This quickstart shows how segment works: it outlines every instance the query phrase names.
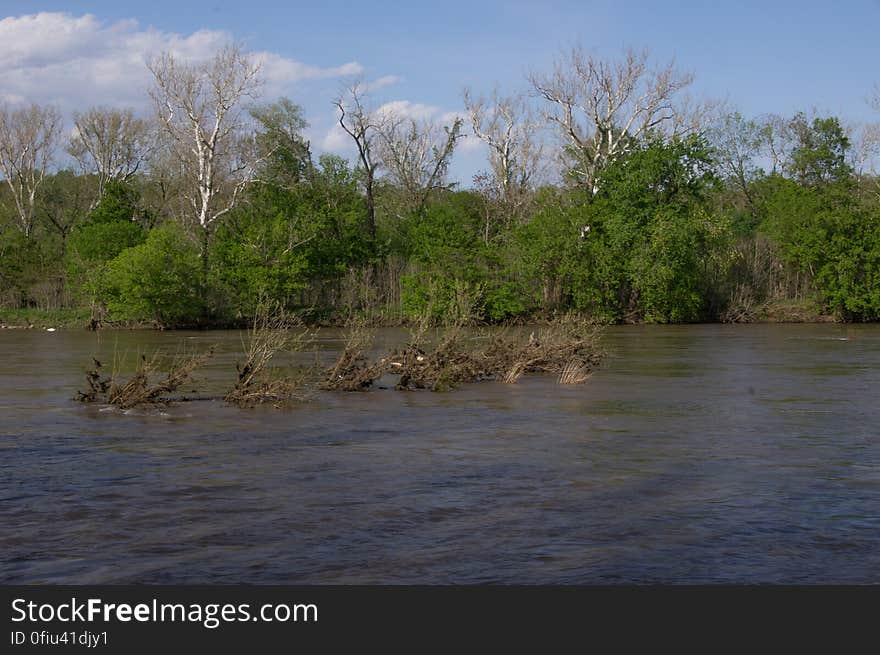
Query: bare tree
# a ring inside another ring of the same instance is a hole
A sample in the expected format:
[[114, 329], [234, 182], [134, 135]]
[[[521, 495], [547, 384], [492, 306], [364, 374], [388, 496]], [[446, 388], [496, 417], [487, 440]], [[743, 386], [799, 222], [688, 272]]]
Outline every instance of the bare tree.
[[878, 124], [847, 121], [844, 125], [844, 129], [851, 146], [847, 154], [847, 162], [852, 168], [856, 176], [860, 179], [865, 179], [866, 176], [873, 175], [876, 171], [875, 167], [878, 154], [880, 154], [880, 130]]
[[558, 127], [566, 146], [565, 151], [571, 164], [571, 173], [575, 180], [597, 192], [600, 173], [612, 161], [630, 148], [634, 140], [652, 130], [676, 127], [677, 110], [674, 101], [677, 92], [691, 84], [693, 75], [676, 71], [672, 62], [655, 69], [648, 69], [648, 51], [625, 50], [623, 58], [617, 61], [603, 60], [592, 55], [586, 56], [581, 47], [575, 47], [556, 62], [553, 73], [548, 75], [532, 74], [530, 80], [538, 95], [549, 103], [545, 117]]
[[251, 180], [258, 163], [254, 154], [253, 139], [247, 139], [248, 116], [243, 106], [245, 99], [255, 99], [260, 88], [259, 67], [238, 45], [228, 45], [207, 61], [196, 64], [182, 62], [167, 52], [148, 63], [155, 83], [150, 92], [155, 104], [161, 129], [184, 167], [188, 183], [184, 192], [196, 223], [202, 228], [203, 288], [207, 277], [207, 250], [210, 230], [214, 223], [233, 208], [241, 192]]
[[[858, 162], [855, 168], [863, 180], [870, 181], [869, 187], [874, 195], [880, 199], [880, 178], [878, 178], [878, 164], [880, 164], [880, 121], [874, 121], [862, 125], [855, 141], [855, 149], [858, 153]], [[870, 106], [880, 114], [880, 84], [876, 84], [873, 89], [872, 95], [868, 100]]]
[[97, 197], [92, 204], [97, 204], [103, 195], [107, 182], [112, 180], [125, 182], [134, 176], [148, 156], [154, 142], [152, 127], [148, 121], [135, 117], [132, 110], [95, 107], [83, 114], [74, 113], [74, 130], [66, 150], [76, 159], [84, 173], [96, 175], [97, 181]]
[[376, 151], [383, 117], [365, 107], [365, 94], [362, 83], [356, 81], [333, 101], [339, 112], [338, 122], [343, 131], [352, 139], [358, 152], [359, 163], [363, 171], [363, 182], [367, 207], [367, 227], [371, 248], [376, 244], [376, 206], [375, 189], [377, 172], [382, 164]]
[[663, 132], [679, 137], [685, 137], [691, 135], [705, 135], [708, 130], [733, 112], [727, 101], [709, 98], [698, 99], [686, 92], [677, 95], [672, 121], [663, 125]]
[[44, 179], [57, 147], [61, 130], [61, 117], [57, 109], [33, 104], [16, 110], [11, 110], [5, 106], [0, 106], [0, 171], [12, 193], [16, 211], [18, 225], [26, 237], [30, 237], [35, 217], [35, 203], [37, 191]]
[[457, 142], [462, 135], [463, 120], [456, 116], [448, 126], [430, 119], [419, 121], [411, 117], [403, 117], [388, 111], [381, 122], [379, 145], [379, 154], [391, 180], [404, 190], [407, 201], [407, 211], [417, 212], [422, 209], [432, 191], [447, 188], [446, 175]]
[[756, 159], [764, 147], [764, 139], [761, 125], [753, 120], [745, 119], [739, 112], [734, 112], [721, 119], [710, 133], [710, 137], [714, 146], [719, 167], [729, 180], [733, 182], [742, 194], [749, 206], [754, 210], [751, 183], [758, 174], [759, 170], [756, 164]]
[[139, 189], [144, 210], [142, 217], [145, 222], [145, 227], [151, 228], [165, 220], [178, 219], [192, 212], [192, 207], [186, 195], [192, 192], [192, 183], [187, 174], [187, 166], [181, 160], [165, 136], [157, 139], [155, 148], [151, 149], [146, 165], [148, 173]]
[[762, 146], [762, 152], [771, 162], [771, 174], [779, 173], [786, 166], [795, 142], [795, 136], [791, 128], [790, 120], [775, 114], [767, 114], [758, 119], [761, 134]]
[[543, 144], [539, 142], [537, 134], [538, 128], [531, 110], [521, 96], [502, 97], [496, 89], [490, 99], [474, 98], [468, 89], [464, 90], [464, 101], [473, 134], [488, 147], [488, 158], [493, 180], [500, 200], [515, 213], [520, 210], [540, 169], [543, 156]]

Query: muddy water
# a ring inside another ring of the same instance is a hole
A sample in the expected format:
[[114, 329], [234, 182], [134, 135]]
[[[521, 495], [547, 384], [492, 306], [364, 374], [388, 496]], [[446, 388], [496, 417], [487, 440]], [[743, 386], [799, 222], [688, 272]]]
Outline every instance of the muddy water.
[[[239, 333], [60, 332], [2, 331], [0, 344], [0, 583], [371, 583], [880, 582], [880, 327], [816, 326], [703, 326], [611, 328], [606, 334], [607, 366], [582, 387], [562, 388], [545, 378], [529, 378], [514, 386], [486, 383], [443, 394], [378, 391], [360, 394], [323, 394], [290, 410], [238, 410], [210, 398], [182, 404], [163, 412], [115, 413], [71, 402], [93, 353], [106, 360], [156, 348], [197, 350], [218, 343], [218, 353], [199, 386], [209, 396], [228, 380], [240, 339]], [[324, 330], [320, 339], [325, 360], [340, 346], [339, 334]], [[381, 340], [394, 344], [402, 333], [385, 330]]]

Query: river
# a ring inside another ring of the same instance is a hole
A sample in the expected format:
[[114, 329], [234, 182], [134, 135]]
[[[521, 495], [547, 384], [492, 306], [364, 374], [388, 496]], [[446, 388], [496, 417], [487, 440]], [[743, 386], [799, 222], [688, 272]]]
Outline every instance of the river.
[[[604, 334], [605, 364], [584, 386], [560, 387], [549, 377], [525, 377], [518, 384], [480, 383], [446, 393], [412, 392], [321, 393], [290, 408], [241, 410], [210, 398], [126, 414], [72, 401], [90, 359], [162, 349], [197, 351], [217, 343], [218, 354], [200, 377], [207, 397], [233, 377], [239, 332], [112, 332], [9, 330], [0, 332], [0, 581], [9, 583], [657, 583], [879, 583], [880, 564], [880, 326], [823, 325], [613, 326]], [[340, 333], [326, 329], [317, 335], [324, 362], [341, 346]], [[379, 345], [399, 343], [405, 333], [383, 329]]]

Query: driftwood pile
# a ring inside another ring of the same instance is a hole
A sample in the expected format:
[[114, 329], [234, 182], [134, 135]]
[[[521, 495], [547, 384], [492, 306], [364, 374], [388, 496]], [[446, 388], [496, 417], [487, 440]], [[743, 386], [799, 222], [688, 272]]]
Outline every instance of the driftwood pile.
[[361, 391], [369, 389], [374, 382], [386, 374], [399, 375], [396, 389], [445, 391], [467, 383], [491, 380], [512, 384], [526, 374], [555, 374], [559, 384], [581, 384], [587, 381], [601, 360], [602, 354], [598, 346], [599, 329], [593, 322], [566, 315], [527, 335], [507, 331], [490, 337], [487, 345], [481, 349], [474, 347], [466, 335], [464, 326], [458, 325], [447, 328], [436, 340], [437, 344], [432, 350], [428, 344], [424, 325], [415, 331], [407, 345], [374, 362], [368, 359], [366, 353], [372, 341], [369, 332], [361, 326], [351, 331], [346, 348], [328, 372], [320, 388], [327, 390]]
[[491, 340], [485, 355], [494, 377], [506, 383], [515, 383], [523, 374], [557, 374], [559, 384], [580, 384], [586, 381], [601, 361], [602, 354], [598, 346], [598, 329], [595, 324], [577, 317], [565, 316], [529, 334], [527, 338], [513, 338], [508, 334], [498, 335]]
[[[236, 378], [234, 384], [223, 397], [224, 402], [242, 407], [251, 407], [265, 403], [271, 403], [277, 406], [289, 401], [307, 398], [311, 370], [281, 370], [270, 367], [270, 363], [280, 351], [303, 351], [311, 344], [314, 334], [304, 329], [296, 330], [302, 324], [276, 307], [261, 303], [256, 312], [252, 326], [243, 339], [244, 360], [236, 363]], [[204, 365], [214, 355], [212, 347], [207, 353], [174, 359], [164, 374], [159, 370], [163, 358], [159, 352], [150, 357], [140, 356], [136, 370], [127, 381], [121, 381], [117, 369], [108, 375], [103, 375], [101, 362], [93, 358], [94, 366], [86, 372], [87, 390], [77, 392], [75, 399], [87, 403], [103, 403], [122, 409], [144, 406], [163, 405], [182, 398], [171, 395], [190, 380], [194, 371]]]
[[[507, 330], [482, 339], [472, 338], [463, 325], [455, 325], [435, 335], [433, 348], [425, 323], [413, 332], [406, 346], [377, 359], [369, 358], [375, 333], [362, 322], [349, 328], [344, 350], [332, 365], [322, 370], [315, 368], [300, 371], [271, 368], [270, 363], [279, 352], [304, 352], [313, 343], [314, 335], [288, 316], [282, 312], [263, 308], [257, 313], [252, 327], [243, 340], [244, 359], [236, 364], [236, 380], [222, 399], [233, 406], [250, 407], [266, 403], [277, 405], [307, 398], [315, 388], [326, 391], [366, 391], [385, 375], [397, 376], [396, 389], [446, 391], [464, 384], [488, 380], [512, 384], [527, 374], [553, 374], [559, 384], [581, 384], [587, 381], [603, 357], [598, 345], [599, 327], [590, 321], [570, 316], [557, 319], [531, 332]], [[120, 381], [118, 372], [103, 375], [101, 363], [96, 359], [86, 374], [87, 390], [78, 392], [76, 400], [89, 403], [105, 403], [123, 409], [144, 405], [167, 404], [180, 387], [191, 380], [193, 372], [205, 364], [213, 354], [212, 349], [205, 354], [175, 358], [164, 373], [160, 369], [162, 359], [158, 353], [151, 357], [141, 356], [134, 374], [126, 381]]]
[[469, 348], [461, 327], [455, 325], [439, 337], [436, 348], [426, 352], [427, 345], [421, 337], [412, 341], [404, 349], [393, 352], [390, 358], [391, 372], [401, 374], [396, 389], [404, 390], [429, 389], [433, 391], [446, 391], [465, 383], [488, 379], [477, 352]]

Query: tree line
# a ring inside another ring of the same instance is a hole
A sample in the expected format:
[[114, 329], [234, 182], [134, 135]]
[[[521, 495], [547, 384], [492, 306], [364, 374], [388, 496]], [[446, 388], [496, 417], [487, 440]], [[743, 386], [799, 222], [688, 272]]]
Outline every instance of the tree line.
[[[97, 324], [149, 323], [164, 327], [231, 325], [246, 320], [266, 299], [320, 323], [358, 317], [389, 323], [412, 319], [510, 321], [573, 310], [610, 322], [809, 320], [825, 316], [853, 322], [880, 318], [880, 181], [871, 168], [880, 140], [873, 126], [854, 127], [818, 112], [747, 117], [716, 103], [694, 101], [687, 93], [694, 77], [636, 50], [606, 60], [573, 48], [558, 58], [552, 71], [530, 75], [528, 91], [516, 95], [463, 93], [464, 111], [443, 120], [415, 118], [394, 103], [376, 105], [367, 84], [351, 83], [335, 99], [339, 129], [351, 145], [352, 159], [312, 153], [302, 109], [287, 98], [260, 103], [260, 68], [240, 46], [230, 45], [205, 62], [186, 62], [166, 53], [150, 61], [154, 114], [145, 119], [130, 109], [99, 107], [73, 114], [69, 130], [57, 108], [35, 104], [0, 107], [0, 310], [79, 310]], [[466, 189], [450, 180], [449, 166], [464, 138], [478, 139], [487, 155], [486, 167]]]

